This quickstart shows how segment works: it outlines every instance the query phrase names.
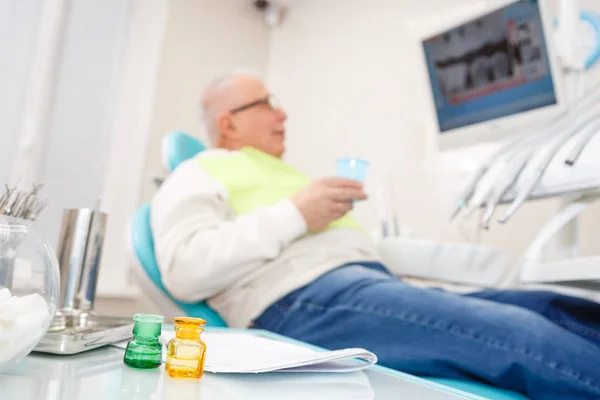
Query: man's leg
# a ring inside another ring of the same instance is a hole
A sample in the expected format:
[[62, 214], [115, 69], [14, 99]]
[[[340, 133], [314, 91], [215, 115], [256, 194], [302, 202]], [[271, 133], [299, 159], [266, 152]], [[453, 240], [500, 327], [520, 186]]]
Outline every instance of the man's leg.
[[595, 344], [600, 346], [600, 304], [585, 299], [564, 295], [549, 291], [492, 290], [488, 290], [480, 292], [472, 293], [466, 295], [505, 304], [509, 304], [529, 309], [542, 315], [553, 322], [582, 337], [589, 340]]
[[502, 387], [525, 393], [535, 399], [600, 398], [600, 348], [551, 322], [535, 312], [518, 307], [476, 298], [466, 297], [438, 290], [415, 288], [390, 275], [358, 266], [351, 266], [338, 269], [320, 278], [307, 287], [286, 297], [271, 307], [255, 321], [256, 326], [330, 349], [353, 347], [363, 347], [376, 353], [382, 365], [417, 375], [457, 378], [474, 378]]

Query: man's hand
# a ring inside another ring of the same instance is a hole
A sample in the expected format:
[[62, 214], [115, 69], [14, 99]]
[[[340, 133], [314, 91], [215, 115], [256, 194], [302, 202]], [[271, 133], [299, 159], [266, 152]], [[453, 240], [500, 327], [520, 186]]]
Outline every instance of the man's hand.
[[365, 200], [367, 197], [360, 182], [348, 179], [335, 177], [337, 178], [326, 178], [315, 181], [308, 186], [291, 197], [291, 201], [296, 205], [306, 221], [309, 232], [313, 232], [320, 231], [332, 222], [342, 217], [352, 209], [352, 200]]

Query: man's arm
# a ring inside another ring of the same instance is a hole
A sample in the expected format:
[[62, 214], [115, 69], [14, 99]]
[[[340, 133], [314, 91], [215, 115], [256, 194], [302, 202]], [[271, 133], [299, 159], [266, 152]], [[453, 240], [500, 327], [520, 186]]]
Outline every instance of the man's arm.
[[263, 263], [278, 256], [281, 250], [307, 231], [306, 221], [296, 206], [288, 199], [268, 207], [262, 207], [241, 216], [235, 216], [228, 202], [226, 189], [207, 173], [196, 158], [184, 163], [168, 177], [161, 187], [152, 204], [151, 220], [155, 244], [155, 252], [164, 285], [173, 296], [183, 301], [197, 301], [210, 298]]

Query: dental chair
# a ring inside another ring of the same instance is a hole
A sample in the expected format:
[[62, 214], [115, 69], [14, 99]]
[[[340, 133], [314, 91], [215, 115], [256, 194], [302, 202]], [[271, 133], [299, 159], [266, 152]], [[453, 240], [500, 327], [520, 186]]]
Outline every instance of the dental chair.
[[[162, 283], [159, 269], [155, 258], [153, 238], [150, 221], [151, 207], [150, 203], [145, 203], [138, 208], [130, 223], [130, 246], [137, 260], [134, 274], [141, 288], [152, 297], [166, 317], [171, 317], [185, 315], [204, 319], [209, 327], [226, 327], [226, 324], [221, 317], [204, 302], [192, 303], [185, 303], [177, 300], [171, 296]], [[163, 162], [170, 173], [182, 162], [194, 156], [205, 149], [201, 142], [184, 132], [173, 132], [165, 137], [163, 144]]]
[[[226, 327], [226, 324], [221, 317], [204, 302], [190, 304], [178, 301], [169, 294], [162, 283], [154, 252], [154, 246], [150, 222], [151, 205], [147, 203], [139, 207], [131, 222], [131, 244], [139, 264], [135, 271], [136, 277], [145, 292], [150, 294], [157, 303], [165, 316], [186, 315], [205, 319], [209, 327]], [[173, 132], [165, 137], [162, 144], [163, 164], [168, 173], [174, 171], [179, 164], [204, 150], [205, 146], [197, 139], [183, 132]], [[496, 388], [480, 383], [450, 379], [425, 377], [428, 380], [488, 399], [497, 400], [527, 400], [527, 398], [515, 393]]]

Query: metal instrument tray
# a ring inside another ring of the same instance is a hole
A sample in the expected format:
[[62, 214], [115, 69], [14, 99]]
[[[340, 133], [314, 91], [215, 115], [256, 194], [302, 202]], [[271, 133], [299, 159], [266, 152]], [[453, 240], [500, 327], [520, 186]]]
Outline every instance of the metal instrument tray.
[[132, 338], [132, 334], [133, 324], [131, 318], [90, 315], [84, 326], [72, 322], [71, 320], [63, 330], [47, 332], [33, 351], [38, 352], [66, 355], [79, 353]]

